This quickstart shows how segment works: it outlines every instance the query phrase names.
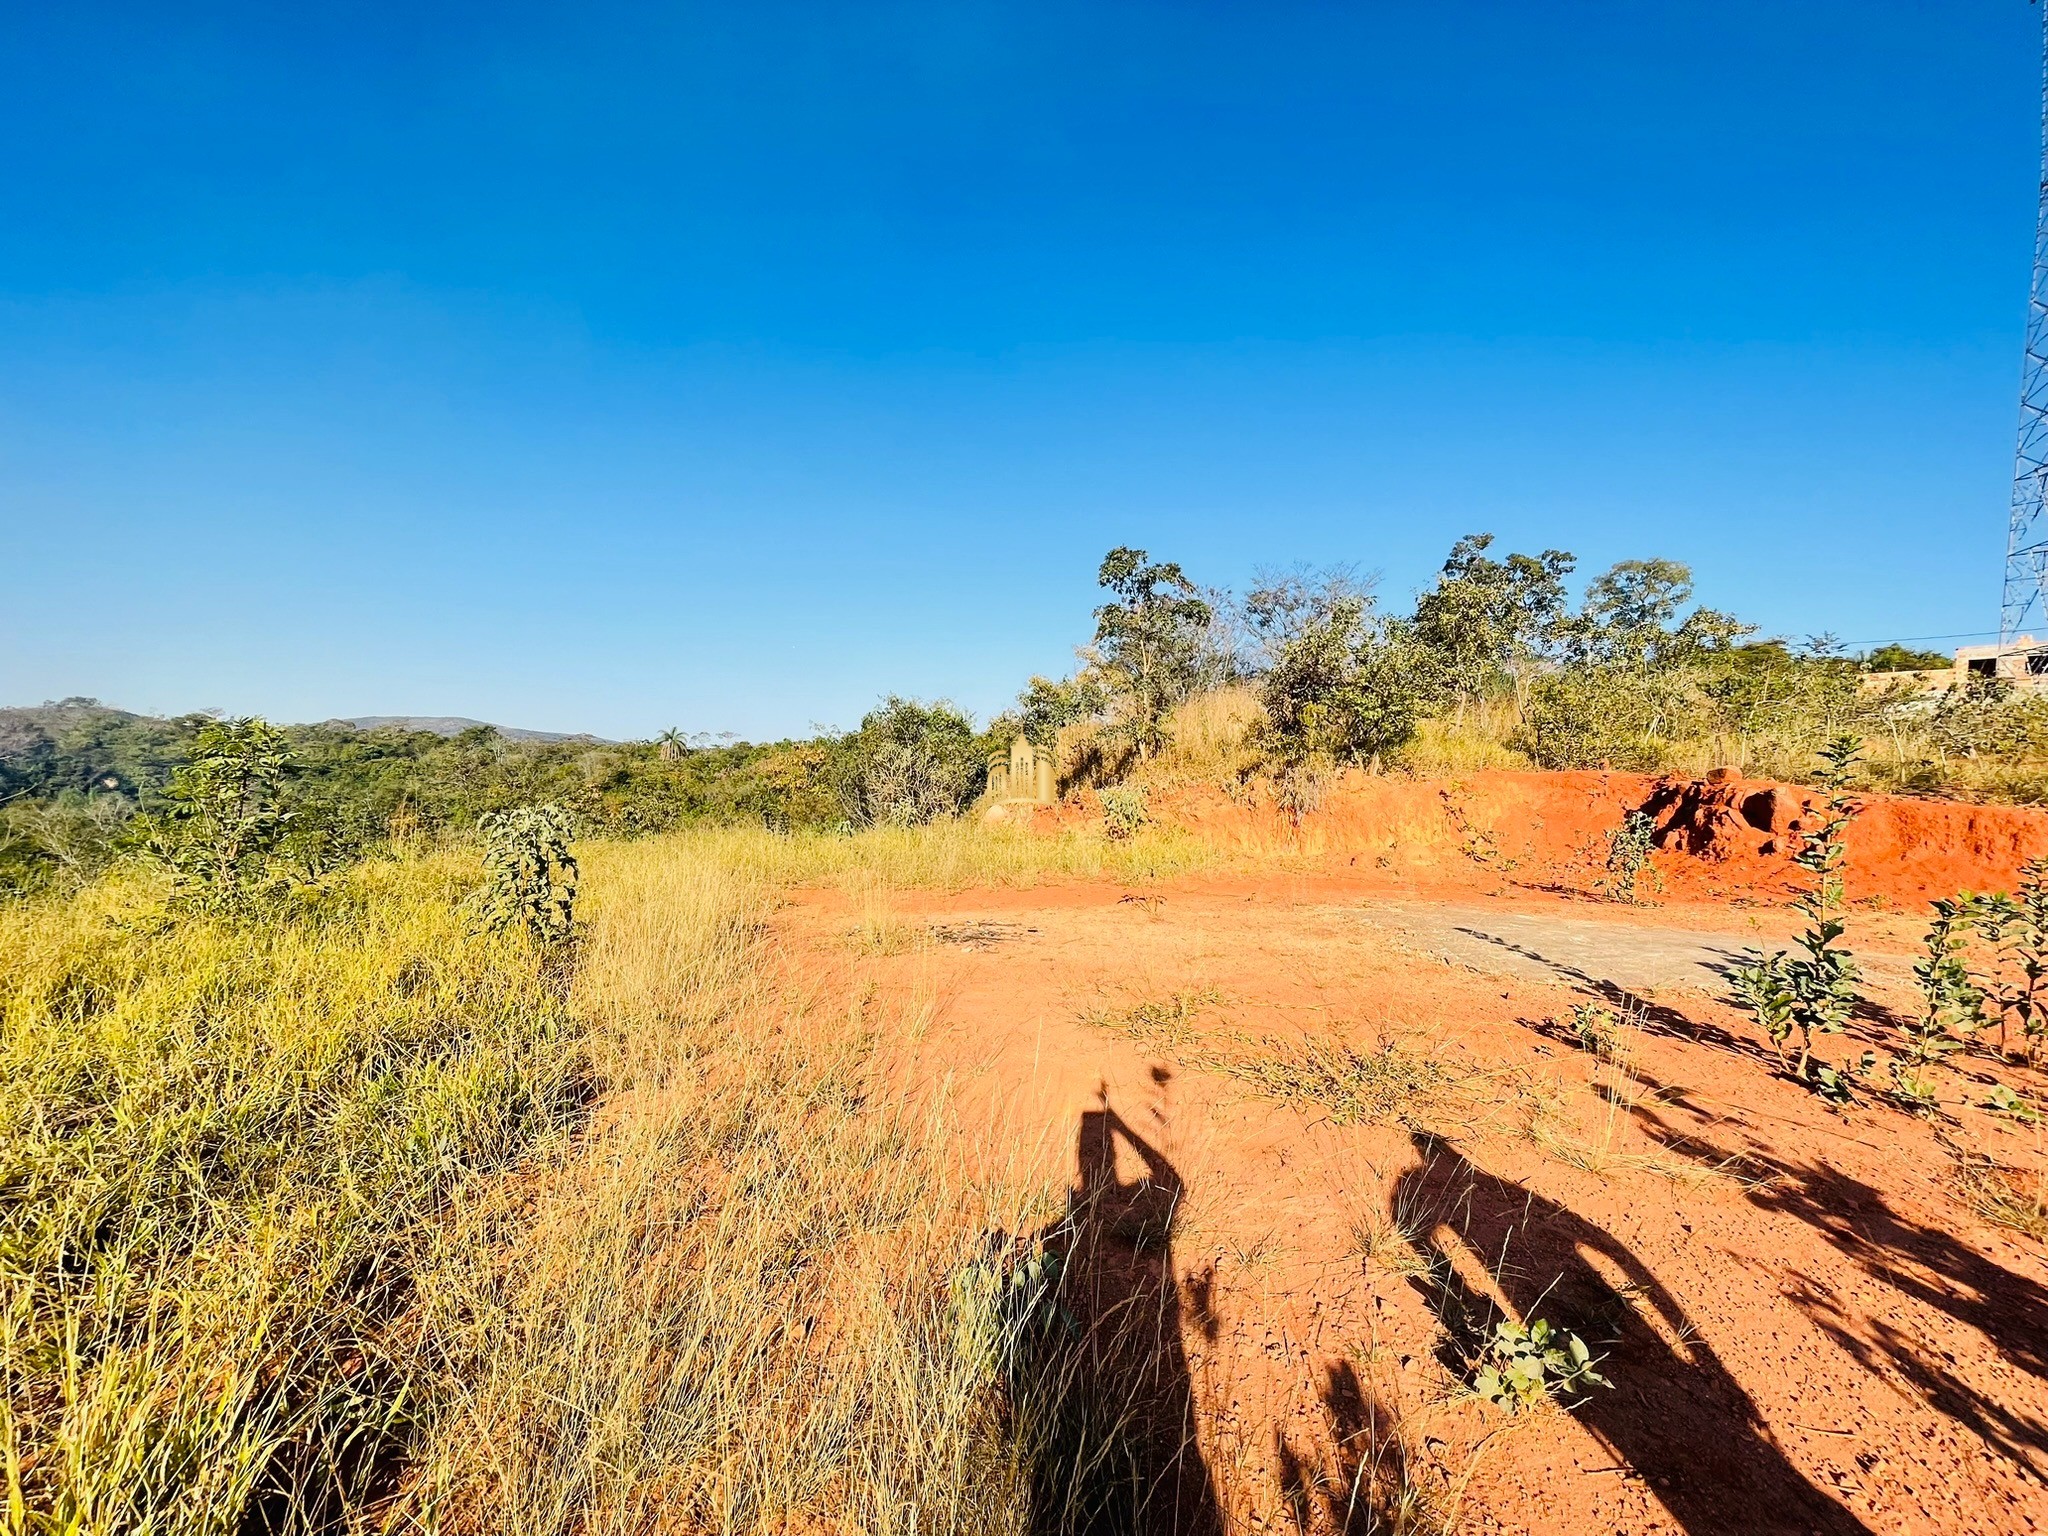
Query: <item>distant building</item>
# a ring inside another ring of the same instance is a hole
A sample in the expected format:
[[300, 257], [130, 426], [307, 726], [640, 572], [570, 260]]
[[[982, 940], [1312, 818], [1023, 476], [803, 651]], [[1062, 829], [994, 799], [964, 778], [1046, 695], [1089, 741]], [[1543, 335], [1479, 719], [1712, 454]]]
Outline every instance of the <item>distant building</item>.
[[1959, 647], [1955, 653], [1954, 673], [1958, 682], [1968, 674], [2002, 678], [2012, 682], [2041, 686], [2044, 679], [2048, 679], [2048, 647], [2028, 634], [2006, 644]]
[[1995, 678], [2022, 689], [2048, 689], [2048, 645], [2028, 634], [2008, 643], [1958, 647], [1955, 652], [1953, 665], [1949, 668], [1913, 671], [1874, 672], [1863, 675], [1863, 687], [1878, 690], [1903, 684], [1928, 692], [1963, 686], [1973, 677]]

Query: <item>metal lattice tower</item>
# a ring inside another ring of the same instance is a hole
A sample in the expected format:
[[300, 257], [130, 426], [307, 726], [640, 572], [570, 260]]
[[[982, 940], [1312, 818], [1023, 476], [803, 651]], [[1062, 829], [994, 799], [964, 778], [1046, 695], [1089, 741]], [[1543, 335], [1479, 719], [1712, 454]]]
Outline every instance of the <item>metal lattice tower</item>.
[[2043, 149], [2035, 250], [2020, 404], [2020, 418], [2000, 617], [2000, 644], [2014, 641], [2030, 612], [2048, 619], [2048, 3], [2043, 3]]

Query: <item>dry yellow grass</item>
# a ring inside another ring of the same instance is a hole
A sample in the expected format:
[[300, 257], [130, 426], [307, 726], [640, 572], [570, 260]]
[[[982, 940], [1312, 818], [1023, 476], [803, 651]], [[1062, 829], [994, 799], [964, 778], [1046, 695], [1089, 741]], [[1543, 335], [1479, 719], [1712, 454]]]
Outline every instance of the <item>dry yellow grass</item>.
[[548, 1143], [569, 1123], [586, 1073], [579, 1039], [544, 964], [517, 942], [473, 932], [459, 907], [468, 861], [447, 857], [367, 864], [286, 914], [259, 923], [168, 912], [160, 884], [134, 877], [89, 888], [70, 901], [0, 912], [0, 1368], [7, 1390], [0, 1437], [8, 1531], [227, 1531], [259, 1503], [316, 1512], [359, 1500], [411, 1411], [405, 1378], [382, 1354], [382, 1335], [418, 1272], [424, 1237], [465, 1189]]
[[[1091, 1459], [1066, 1405], [1100, 1388], [1048, 1362], [1057, 1393], [1017, 1393], [1017, 1265], [1030, 1251], [987, 1235], [1050, 1231], [1064, 1191], [962, 1162], [944, 1100], [891, 1091], [889, 1056], [916, 1019], [880, 1016], [854, 970], [792, 973], [767, 934], [781, 889], [837, 881], [857, 891], [1172, 872], [1206, 856], [1171, 833], [1110, 842], [958, 825], [837, 837], [714, 831], [584, 849], [584, 927], [574, 963], [477, 928], [461, 904], [476, 867], [462, 851], [371, 861], [289, 908], [235, 921], [168, 910], [160, 885], [133, 877], [0, 915], [0, 1490], [9, 1533], [414, 1528], [539, 1532], [714, 1529], [1021, 1530], [1047, 1520], [1046, 1457]], [[1102, 1443], [1119, 1433], [1114, 1407], [1082, 1428]]]
[[[780, 880], [849, 872], [868, 862], [824, 841], [798, 850], [761, 834], [717, 833], [592, 849], [585, 862], [593, 904], [576, 1003], [597, 1028], [596, 1058], [615, 1086], [579, 1157], [533, 1190], [510, 1190], [451, 1233], [424, 1307], [443, 1354], [442, 1413], [423, 1457], [420, 1492], [457, 1529], [529, 1532], [787, 1528], [808, 1523], [863, 1530], [1023, 1529], [1030, 1515], [1029, 1458], [1003, 1417], [988, 1354], [965, 1347], [948, 1279], [972, 1259], [983, 1230], [1043, 1220], [1051, 1192], [966, 1187], [946, 1151], [952, 1132], [942, 1103], [918, 1106], [888, 1092], [881, 1068], [898, 1026], [832, 980], [777, 972], [761, 937]], [[866, 852], [878, 866], [928, 874], [933, 840], [883, 836]]]

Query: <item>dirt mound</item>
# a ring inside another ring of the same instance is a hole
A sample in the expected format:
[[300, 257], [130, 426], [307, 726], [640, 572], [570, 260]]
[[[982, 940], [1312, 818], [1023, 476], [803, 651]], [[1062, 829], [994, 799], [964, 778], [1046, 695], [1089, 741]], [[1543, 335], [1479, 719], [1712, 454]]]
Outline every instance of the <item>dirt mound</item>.
[[[2026, 861], [2048, 854], [2048, 813], [2027, 808], [1965, 805], [1883, 795], [1863, 795], [1845, 837], [1848, 854], [1845, 882], [1851, 898], [1915, 904], [1962, 890], [2011, 889]], [[1742, 778], [1724, 769], [1695, 780], [1660, 780], [1640, 808], [1655, 819], [1654, 846], [1713, 872], [1719, 885], [1735, 882], [1768, 888], [1796, 878], [1792, 862], [1807, 835], [1826, 820], [1823, 794], [1788, 784]], [[1659, 860], [1659, 870], [1673, 869], [1676, 859]]]
[[[1331, 784], [1319, 808], [1295, 821], [1262, 793], [1230, 794], [1209, 785], [1154, 790], [1153, 815], [1237, 853], [1288, 856], [1321, 870], [1428, 885], [1529, 886], [1593, 893], [1605, 874], [1610, 838], [1632, 809], [1654, 818], [1651, 886], [1676, 899], [1780, 901], [1806, 878], [1793, 862], [1803, 837], [1820, 824], [1821, 795], [1808, 788], [1717, 771], [1701, 779], [1598, 772], [1484, 771], [1446, 781], [1346, 772]], [[1851, 900], [1910, 907], [1962, 890], [2011, 889], [2028, 859], [2048, 856], [2048, 810], [1960, 804], [1875, 794], [1858, 796], [1861, 809], [1848, 832], [1847, 890]], [[1079, 825], [1099, 814], [1090, 799], [1060, 808], [1058, 822]]]

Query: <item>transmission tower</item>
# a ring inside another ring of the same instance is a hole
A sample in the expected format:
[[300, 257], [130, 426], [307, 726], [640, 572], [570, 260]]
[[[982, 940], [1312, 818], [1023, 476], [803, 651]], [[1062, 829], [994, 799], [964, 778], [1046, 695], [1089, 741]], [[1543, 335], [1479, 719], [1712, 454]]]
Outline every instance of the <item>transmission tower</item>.
[[2013, 642], [2031, 610], [2048, 619], [2048, 4], [2043, 4], [2043, 148], [2035, 251], [2027, 329], [2014, 483], [2011, 504], [2000, 618], [2000, 644]]

